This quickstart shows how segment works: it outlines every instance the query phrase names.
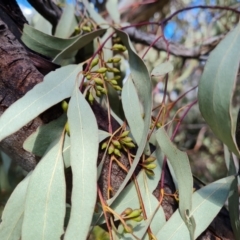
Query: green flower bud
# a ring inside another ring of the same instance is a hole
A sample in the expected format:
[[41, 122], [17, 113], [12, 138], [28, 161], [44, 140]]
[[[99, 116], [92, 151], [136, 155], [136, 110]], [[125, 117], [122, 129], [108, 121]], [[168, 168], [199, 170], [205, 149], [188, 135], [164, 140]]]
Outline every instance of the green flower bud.
[[89, 80], [93, 77], [89, 74], [86, 76], [87, 80]]
[[119, 75], [117, 75], [115, 76], [114, 77], [115, 80], [120, 80], [121, 78], [121, 76]]
[[107, 146], [107, 142], [104, 142], [101, 147], [102, 150], [106, 148]]
[[94, 98], [92, 94], [93, 93], [89, 93], [88, 98], [88, 102], [89, 100], [90, 104], [92, 104], [94, 100]]
[[115, 147], [114, 152], [114, 154], [120, 157], [121, 157], [121, 152], [117, 149]]
[[91, 28], [88, 26], [84, 26], [83, 25], [82, 30], [87, 32], [91, 32]]
[[113, 79], [114, 80], [109, 81], [114, 85], [117, 85], [119, 83], [117, 81]]
[[101, 73], [105, 73], [108, 69], [104, 67], [100, 68], [94, 72]]
[[136, 209], [131, 212], [131, 213], [126, 216], [126, 218], [130, 219], [131, 218], [139, 217], [141, 215], [142, 211], [141, 209]]
[[128, 137], [124, 137], [123, 139], [122, 137], [120, 141], [124, 141], [126, 143], [132, 142], [132, 138]]
[[114, 148], [113, 144], [111, 144], [108, 149], [108, 154], [112, 154], [114, 152], [115, 146]]
[[120, 51], [124, 52], [126, 49], [126, 47], [120, 44], [114, 44], [112, 48], [112, 50], [119, 51]]
[[103, 94], [99, 91], [96, 91], [96, 95], [99, 97], [103, 96], [101, 95]]
[[115, 58], [111, 58], [106, 62], [111, 63], [119, 63], [121, 60], [121, 58], [117, 57], [113, 57]]
[[141, 222], [143, 220], [143, 216], [137, 216], [139, 217], [132, 218], [130, 219], [136, 222]]
[[113, 145], [116, 147], [117, 147], [121, 146], [120, 142], [117, 140], [112, 140]]
[[154, 157], [150, 156], [149, 158], [145, 159], [144, 163], [151, 163], [155, 161], [157, 159]]
[[70, 135], [70, 130], [68, 120], [65, 125], [65, 130], [67, 133], [69, 137]]
[[158, 164], [152, 163], [145, 165], [144, 163], [144, 167], [149, 170], [155, 169], [157, 165]]
[[151, 170], [145, 169], [145, 173], [150, 177], [153, 177], [155, 175], [153, 171], [154, 170]]
[[128, 136], [128, 135], [130, 131], [124, 131], [120, 136], [120, 138], [124, 138], [124, 137]]
[[93, 79], [97, 84], [102, 85], [103, 85], [103, 80], [101, 78], [95, 77], [97, 78], [93, 78]]
[[125, 143], [127, 142], [123, 142], [123, 144], [129, 148], [133, 148], [136, 147], [134, 143], [130, 142]]
[[91, 69], [99, 63], [99, 58], [94, 58], [91, 63], [90, 68]]
[[126, 208], [121, 215], [128, 215], [133, 211], [132, 208]]
[[114, 85], [113, 88], [119, 91], [123, 90], [122, 89], [120, 86], [116, 85]]
[[64, 112], [67, 112], [68, 108], [68, 103], [64, 100], [63, 102], [62, 100], [61, 106]]
[[108, 72], [119, 73], [120, 72], [119, 69], [115, 68], [108, 68], [107, 70]]

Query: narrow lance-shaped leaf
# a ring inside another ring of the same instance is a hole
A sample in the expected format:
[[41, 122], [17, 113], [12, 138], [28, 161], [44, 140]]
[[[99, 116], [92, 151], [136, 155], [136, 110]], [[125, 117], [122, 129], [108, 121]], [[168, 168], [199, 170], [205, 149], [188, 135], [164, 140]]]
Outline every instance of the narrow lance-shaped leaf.
[[72, 92], [74, 88], [74, 84], [78, 76], [78, 74], [81, 70], [81, 65], [68, 65], [70, 66], [63, 67], [57, 70], [46, 75], [43, 82], [38, 84], [31, 90], [27, 93], [20, 99], [14, 103], [4, 112], [0, 118], [0, 141], [18, 130], [36, 117], [47, 109], [64, 99], [70, 97]]
[[66, 39], [65, 39], [52, 36], [44, 33], [26, 24], [25, 23], [23, 31], [23, 34], [21, 38], [25, 45], [31, 49], [46, 56], [53, 58], [64, 49], [74, 42], [80, 37], [78, 36], [72, 38]]
[[[228, 195], [229, 195], [230, 187], [234, 179], [234, 176], [230, 176], [219, 180], [208, 185], [195, 192], [194, 191], [192, 202], [192, 213], [196, 223], [196, 226], [194, 238], [195, 239], [207, 228], [218, 213], [221, 209], [227, 199]], [[157, 239], [172, 240], [190, 240], [189, 232], [179, 213], [179, 211], [175, 211], [175, 212], [159, 232], [156, 236]]]
[[151, 76], [159, 76], [164, 75], [172, 71], [173, 69], [173, 64], [171, 62], [167, 61], [168, 62], [164, 62], [160, 64], [155, 67], [154, 68], [151, 73]]
[[99, 29], [94, 31], [83, 35], [78, 37], [75, 41], [70, 44], [59, 53], [57, 54], [53, 60], [54, 63], [60, 64], [63, 59], [66, 59], [74, 56], [78, 50], [85, 46], [89, 43], [94, 39], [102, 34], [107, 30], [104, 29]]
[[63, 10], [63, 12], [56, 28], [55, 35], [56, 37], [67, 38], [73, 33], [75, 28], [78, 24], [75, 18], [75, 8], [73, 4], [66, 4]]
[[71, 158], [71, 164], [73, 176], [73, 184], [71, 200], [72, 204], [71, 213], [65, 236], [65, 240], [71, 240], [76, 238], [81, 239], [86, 239], [90, 227], [96, 201], [97, 191], [97, 167], [98, 145], [98, 129], [95, 117], [89, 105], [80, 91], [77, 84], [76, 85], [74, 91], [69, 103], [68, 114], [68, 118], [70, 129], [70, 138], [71, 146], [70, 150]]
[[205, 66], [199, 85], [198, 97], [200, 110], [202, 115], [214, 133], [223, 143], [227, 145], [230, 150], [239, 156], [239, 152], [235, 140], [235, 123], [234, 123], [231, 109], [232, 99], [237, 77], [240, 59], [240, 51], [236, 50], [240, 48], [240, 25], [239, 23], [235, 29], [226, 35], [226, 36], [211, 53]]
[[30, 177], [30, 173], [27, 177], [19, 183], [11, 195], [6, 205], [2, 214], [0, 228], [0, 239], [9, 240], [19, 240], [21, 237], [22, 224], [23, 218], [25, 201], [27, 189]]
[[27, 190], [25, 207], [22, 231], [22, 239], [26, 240], [39, 239], [60, 239], [60, 237], [63, 233], [64, 219], [66, 206], [65, 202], [66, 196], [66, 190], [64, 168], [62, 153], [62, 151], [64, 132], [50, 147], [48, 151], [36, 167], [31, 176]]
[[135, 86], [139, 95], [139, 98], [143, 106], [144, 116], [144, 128], [143, 128], [141, 141], [140, 141], [137, 152], [132, 164], [131, 168], [128, 173], [122, 184], [113, 198], [108, 201], [109, 205], [113, 202], [126, 185], [131, 177], [138, 163], [146, 145], [148, 133], [150, 125], [151, 118], [152, 100], [152, 93], [151, 80], [147, 69], [144, 63], [139, 56], [135, 53], [129, 38], [127, 34], [117, 29], [116, 32], [121, 39], [128, 50], [129, 56], [129, 61], [132, 78]]
[[160, 128], [156, 134], [156, 139], [161, 149], [166, 156], [172, 167], [174, 172], [177, 179], [178, 188], [179, 194], [179, 211], [182, 218], [186, 224], [189, 229], [190, 234], [193, 238], [195, 227], [194, 219], [191, 216], [192, 202], [193, 184], [193, 180], [190, 167], [189, 160], [187, 154], [177, 149], [171, 141], [164, 128]]

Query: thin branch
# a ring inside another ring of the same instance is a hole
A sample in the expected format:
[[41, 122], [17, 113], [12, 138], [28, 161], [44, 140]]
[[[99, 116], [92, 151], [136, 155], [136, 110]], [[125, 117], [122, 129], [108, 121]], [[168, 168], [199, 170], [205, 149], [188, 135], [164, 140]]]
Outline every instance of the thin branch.
[[[170, 54], [181, 57], [190, 58], [198, 58], [201, 56], [205, 55], [213, 49], [217, 44], [224, 36], [225, 35], [219, 35], [221, 36], [217, 36], [210, 38], [204, 43], [200, 46], [195, 47], [191, 48], [187, 48], [181, 44], [173, 43], [170, 42], [168, 47], [169, 51]], [[137, 43], [141, 43], [147, 46], [151, 45], [156, 39], [156, 35], [147, 33], [136, 28], [132, 27], [130, 28], [125, 28], [124, 30], [129, 36], [131, 40]], [[163, 39], [159, 39], [154, 45], [153, 43], [153, 48], [160, 50], [167, 51], [167, 47], [166, 43]]]
[[28, 1], [35, 9], [37, 11], [47, 20], [52, 24], [53, 28], [53, 33], [54, 33], [58, 22], [61, 16], [62, 11], [61, 10], [57, 5], [50, 0], [28, 0]]

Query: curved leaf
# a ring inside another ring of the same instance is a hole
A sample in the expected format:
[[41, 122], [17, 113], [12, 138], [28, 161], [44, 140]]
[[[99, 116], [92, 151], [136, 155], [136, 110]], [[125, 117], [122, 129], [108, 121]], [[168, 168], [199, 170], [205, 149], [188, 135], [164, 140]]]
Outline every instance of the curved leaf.
[[1, 217], [2, 221], [0, 225], [0, 239], [9, 240], [19, 240], [21, 237], [22, 224], [24, 211], [24, 207], [27, 189], [30, 177], [30, 173], [25, 179], [20, 182], [15, 189], [8, 200]]
[[[179, 211], [182, 218], [188, 227], [191, 235], [193, 237], [195, 228], [194, 219], [190, 217], [191, 213], [192, 205], [193, 181], [191, 170], [188, 157], [186, 153], [181, 151], [177, 149], [170, 139], [166, 132], [164, 128], [160, 128], [156, 133], [156, 139], [161, 149], [166, 156], [172, 167], [176, 177], [178, 186], [179, 196]], [[187, 216], [187, 212], [189, 213]]]
[[78, 75], [81, 70], [81, 65], [68, 65], [70, 66], [63, 67], [55, 71], [50, 73], [44, 77], [44, 81], [38, 84], [31, 90], [27, 93], [20, 99], [14, 103], [4, 112], [0, 118], [0, 141], [18, 130], [47, 109], [64, 99], [70, 97], [74, 88], [74, 84], [77, 79]]
[[66, 4], [63, 10], [63, 12], [59, 21], [56, 28], [55, 35], [56, 37], [67, 38], [74, 32], [74, 30], [78, 23], [77, 22], [75, 18], [75, 8], [73, 4]]
[[[230, 189], [230, 187], [234, 179], [234, 176], [230, 176], [219, 180], [208, 185], [193, 193], [192, 211], [196, 224], [196, 228], [194, 238], [195, 239], [207, 228], [218, 213], [221, 209], [227, 199]], [[190, 240], [189, 232], [180, 215], [179, 211], [175, 211], [175, 212], [160, 231], [157, 235], [157, 239], [172, 240]]]
[[240, 48], [240, 23], [237, 27], [226, 36], [211, 53], [205, 66], [199, 85], [199, 91], [198, 95], [199, 103], [199, 107], [202, 115], [214, 133], [223, 143], [227, 145], [230, 150], [239, 156], [239, 152], [235, 140], [235, 123], [233, 122], [231, 108], [232, 98], [238, 72], [240, 59], [240, 51], [237, 50]]
[[151, 73], [151, 76], [159, 76], [164, 75], [172, 71], [173, 69], [174, 68], [172, 63], [168, 61], [166, 62], [164, 62], [160, 64], [155, 67], [154, 68]]
[[97, 37], [103, 34], [106, 30], [104, 29], [100, 29], [83, 35], [78, 37], [75, 41], [70, 44], [65, 48], [58, 54], [57, 54], [53, 60], [54, 63], [61, 64], [61, 62], [62, 60], [70, 58], [74, 56], [78, 50], [85, 46], [92, 41]]
[[65, 240], [79, 239], [86, 239], [90, 227], [97, 196], [97, 168], [98, 146], [98, 129], [95, 117], [89, 105], [80, 91], [77, 84], [76, 85], [74, 91], [69, 103], [68, 112], [68, 118], [70, 129], [70, 139], [71, 145], [70, 149], [73, 178], [72, 199], [71, 197], [72, 204], [71, 213], [65, 236]]
[[64, 220], [66, 205], [65, 207], [66, 192], [64, 166], [62, 156], [62, 149], [64, 134], [53, 143], [46, 154], [41, 160], [33, 172], [29, 181], [26, 198], [22, 232], [22, 239], [28, 240], [37, 239], [60, 239], [60, 237], [63, 233]]
[[59, 53], [66, 48], [71, 44], [76, 41], [79, 37], [80, 36], [72, 37], [74, 38], [65, 39], [52, 36], [44, 33], [26, 24], [25, 23], [23, 30], [23, 34], [21, 38], [25, 45], [36, 52], [37, 52], [45, 56], [47, 56], [53, 58]]
[[129, 38], [127, 34], [120, 30], [116, 30], [116, 32], [121, 39], [125, 46], [127, 47], [129, 55], [129, 61], [132, 79], [139, 95], [139, 99], [143, 106], [144, 116], [144, 127], [142, 132], [142, 136], [140, 141], [136, 155], [134, 159], [131, 167], [127, 175], [114, 197], [107, 202], [110, 204], [116, 199], [119, 194], [124, 188], [131, 177], [138, 163], [146, 145], [148, 133], [150, 126], [151, 119], [152, 99], [152, 95], [151, 90], [152, 92], [151, 80], [147, 69], [144, 63], [140, 57], [136, 54], [133, 48]]

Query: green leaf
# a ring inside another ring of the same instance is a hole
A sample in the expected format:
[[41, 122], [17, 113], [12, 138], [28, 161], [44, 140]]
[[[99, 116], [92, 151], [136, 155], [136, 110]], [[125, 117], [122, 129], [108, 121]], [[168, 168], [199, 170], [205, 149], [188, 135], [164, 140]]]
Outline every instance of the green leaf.
[[[232, 183], [234, 179], [234, 176], [230, 176], [219, 180], [208, 185], [195, 192], [194, 192], [192, 200], [192, 213], [196, 223], [196, 228], [194, 238], [195, 239], [207, 228], [218, 213], [221, 209], [227, 199], [230, 189]], [[175, 212], [156, 236], [157, 239], [172, 240], [190, 240], [189, 232], [180, 215], [179, 211], [175, 211]]]
[[20, 182], [11, 195], [5, 207], [1, 217], [2, 221], [0, 225], [0, 239], [9, 240], [19, 240], [21, 237], [22, 223], [23, 219], [24, 207], [27, 189], [30, 177], [30, 173], [25, 179]]
[[240, 55], [240, 51], [236, 50], [240, 48], [240, 25], [239, 23], [235, 29], [226, 35], [226, 36], [211, 53], [206, 64], [200, 81], [198, 95], [199, 103], [199, 107], [202, 115], [214, 133], [226, 146], [239, 157], [239, 152], [235, 140], [235, 124], [233, 120], [232, 112], [231, 108], [232, 98], [236, 82], [239, 67]]
[[106, 8], [108, 12], [112, 19], [113, 19], [114, 23], [120, 23], [120, 11], [118, 9], [118, 0], [108, 0], [106, 4]]
[[74, 42], [80, 37], [78, 36], [67, 39], [59, 38], [46, 34], [26, 24], [25, 23], [23, 31], [23, 34], [21, 38], [25, 45], [31, 49], [45, 56], [47, 56], [53, 58], [63, 50], [73, 43]]
[[77, 22], [75, 18], [75, 8], [73, 4], [66, 4], [63, 10], [63, 12], [56, 28], [55, 35], [55, 37], [68, 38], [69, 38], [72, 33], [73, 33], [76, 26], [77, 26]]
[[[154, 177], [149, 177], [147, 176], [144, 170], [143, 170], [138, 174], [137, 179], [138, 184], [141, 194], [147, 216], [147, 220], [139, 223], [138, 224], [134, 232], [138, 238], [142, 239], [149, 225], [150, 225], [152, 233], [156, 234], [166, 222], [164, 213], [162, 207], [158, 208], [159, 203], [155, 196], [152, 194], [158, 185], [161, 174], [162, 167], [163, 157], [158, 146], [157, 147], [156, 154], [157, 158], [156, 162], [157, 166], [154, 170]], [[136, 187], [133, 181], [129, 184], [128, 184], [111, 206], [117, 213], [121, 214], [125, 209], [129, 207], [133, 209], [140, 208]], [[130, 234], [125, 234], [124, 237], [130, 237]], [[151, 156], [155, 156], [154, 152]], [[157, 211], [155, 214], [155, 209]]]
[[38, 30], [46, 34], [51, 35], [52, 31], [52, 26], [49, 21], [48, 21], [38, 13], [34, 13], [36, 14], [33, 17], [33, 21], [32, 19], [33, 25], [33, 27]]
[[139, 144], [141, 140], [144, 127], [144, 122], [141, 111], [139, 99], [137, 94], [136, 89], [130, 76], [124, 85], [122, 91], [122, 103], [124, 112], [129, 126], [131, 130], [131, 135], [132, 133], [133, 137], [137, 144]]
[[173, 71], [174, 68], [172, 63], [168, 61], [166, 62], [164, 62], [160, 64], [155, 67], [154, 68], [151, 73], [151, 76], [159, 76], [164, 75], [172, 71]]
[[160, 128], [156, 134], [156, 139], [161, 149], [166, 156], [172, 167], [176, 177], [178, 186], [179, 196], [179, 211], [182, 218], [188, 227], [192, 237], [194, 234], [195, 226], [193, 218], [190, 217], [192, 209], [192, 202], [193, 184], [193, 180], [190, 166], [188, 157], [186, 153], [179, 150], [176, 147], [172, 142], [166, 132], [164, 128]]
[[47, 124], [41, 126], [37, 128], [37, 130], [26, 139], [23, 145], [23, 147], [25, 150], [30, 152], [38, 156], [43, 156], [49, 146], [53, 141], [61, 136], [62, 132], [67, 121], [66, 113], [62, 115], [62, 116], [55, 120], [54, 120]]
[[235, 175], [235, 178], [231, 186], [230, 192], [231, 190], [232, 194], [229, 196], [228, 203], [228, 207], [231, 224], [236, 240], [240, 234], [240, 230], [239, 211], [239, 204], [238, 185], [238, 178], [236, 175], [236, 169], [232, 154], [229, 151], [224, 144], [224, 150], [225, 160], [227, 167], [228, 171], [228, 175]]
[[87, 237], [93, 214], [97, 195], [97, 168], [98, 146], [98, 129], [95, 117], [89, 105], [80, 91], [76, 83], [74, 91], [69, 103], [68, 112], [68, 118], [70, 129], [70, 138], [71, 146], [70, 150], [71, 158], [71, 164], [73, 176], [72, 203], [71, 213], [65, 236], [65, 240], [75, 239], [77, 235], [77, 239], [86, 239]]
[[129, 38], [127, 34], [121, 31], [116, 29], [116, 32], [128, 50], [129, 56], [129, 61], [132, 78], [135, 86], [139, 95], [139, 99], [143, 106], [144, 116], [144, 128], [142, 132], [142, 135], [135, 158], [134, 159], [131, 167], [127, 175], [114, 197], [108, 201], [108, 204], [111, 204], [117, 197], [126, 185], [130, 179], [137, 165], [144, 150], [146, 143], [151, 120], [152, 98], [152, 92], [151, 80], [147, 69], [144, 63], [140, 57], [136, 54], [133, 48]]
[[14, 103], [4, 112], [0, 118], [0, 141], [18, 130], [47, 109], [64, 99], [70, 97], [73, 90], [75, 81], [77, 81], [78, 75], [82, 68], [81, 65], [68, 65], [70, 66], [63, 67], [55, 71], [50, 73], [44, 77], [44, 81], [38, 84], [31, 90], [27, 93], [20, 99]]
[[65, 59], [66, 59], [70, 58], [74, 56], [78, 50], [85, 46], [92, 41], [97, 37], [103, 34], [106, 30], [104, 29], [100, 29], [83, 35], [78, 37], [75, 41], [70, 44], [65, 48], [58, 54], [57, 54], [53, 60], [54, 63], [61, 64], [61, 62]]
[[60, 239], [60, 237], [63, 233], [64, 220], [66, 205], [65, 207], [66, 191], [64, 167], [62, 156], [62, 149], [64, 134], [53, 143], [44, 157], [43, 157], [34, 170], [29, 181], [26, 198], [22, 232], [22, 239]]
[[99, 13], [95, 11], [94, 6], [91, 4], [86, 0], [82, 0], [82, 2], [84, 5], [84, 6], [87, 10], [92, 19], [99, 25], [101, 25], [102, 28], [108, 28], [109, 24]]

